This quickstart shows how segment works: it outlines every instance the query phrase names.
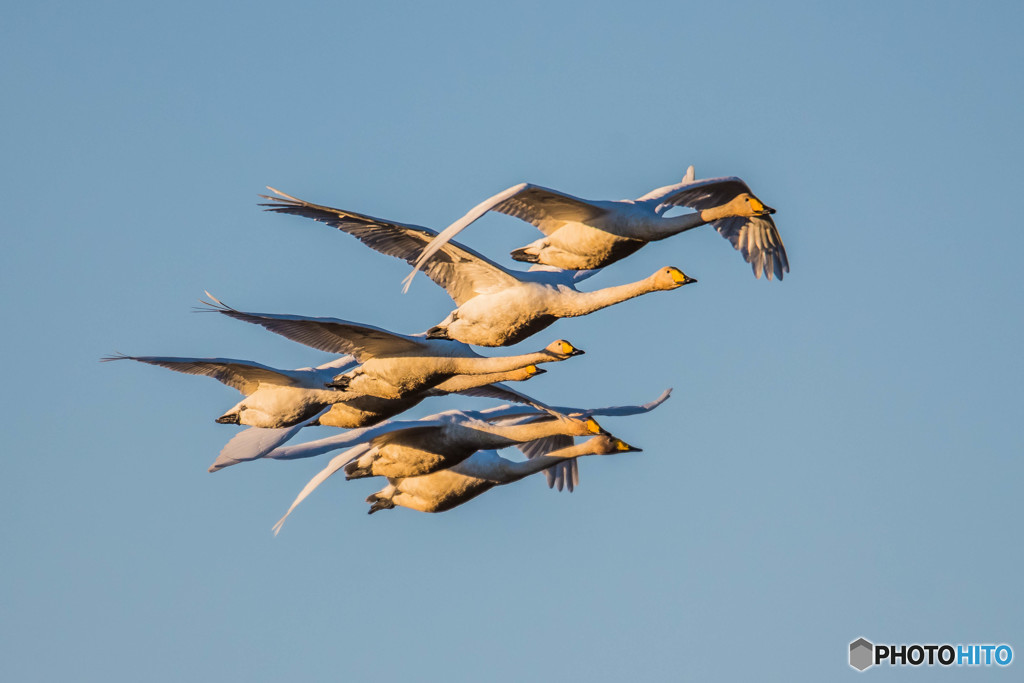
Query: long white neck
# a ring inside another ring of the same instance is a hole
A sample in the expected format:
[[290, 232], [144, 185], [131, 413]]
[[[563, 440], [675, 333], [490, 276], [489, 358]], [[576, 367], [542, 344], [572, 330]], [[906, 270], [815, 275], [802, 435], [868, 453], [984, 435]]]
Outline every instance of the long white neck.
[[593, 292], [576, 292], [560, 298], [560, 305], [553, 306], [553, 313], [559, 317], [573, 317], [585, 315], [632, 298], [657, 290], [654, 281], [655, 275], [636, 282], [597, 290]]
[[532, 376], [522, 369], [512, 371], [470, 375], [459, 374], [446, 380], [435, 387], [438, 391], [453, 393], [507, 381], [522, 381]]
[[[461, 375], [480, 375], [494, 373], [507, 373], [541, 363], [559, 360], [555, 355], [545, 350], [537, 352], [512, 356], [497, 357], [453, 358], [452, 363], [454, 370]], [[499, 382], [507, 379], [503, 377]]]
[[492, 425], [488, 431], [496, 437], [509, 444], [521, 443], [557, 435], [571, 435], [580, 433], [573, 431], [569, 423], [556, 419], [552, 419], [517, 425]]
[[649, 241], [657, 241], [671, 236], [706, 224], [708, 220], [702, 215], [706, 212], [698, 212], [654, 220], [647, 223], [643, 228], [643, 233], [640, 237]]
[[594, 442], [601, 438], [597, 437], [576, 445], [554, 451], [542, 456], [538, 456], [526, 461], [520, 462], [505, 461], [501, 470], [492, 478], [503, 484], [510, 483], [544, 470], [564, 460], [587, 455], [595, 454]]

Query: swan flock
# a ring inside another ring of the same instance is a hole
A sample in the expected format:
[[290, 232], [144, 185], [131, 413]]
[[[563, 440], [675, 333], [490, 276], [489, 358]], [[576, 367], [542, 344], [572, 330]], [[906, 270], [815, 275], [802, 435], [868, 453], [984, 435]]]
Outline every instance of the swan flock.
[[[671, 389], [647, 404], [597, 408], [548, 405], [504, 384], [525, 381], [545, 372], [539, 365], [562, 362], [585, 352], [563, 338], [528, 353], [482, 356], [471, 347], [504, 347], [528, 339], [561, 318], [583, 316], [648, 293], [674, 290], [697, 281], [675, 266], [665, 266], [640, 281], [589, 291], [576, 288], [581, 282], [646, 245], [709, 224], [737, 249], [758, 277], [782, 280], [790, 265], [770, 209], [737, 176], [697, 180], [692, 165], [679, 183], [655, 189], [634, 200], [592, 201], [529, 183], [518, 184], [482, 202], [442, 232], [307, 202], [271, 188], [262, 205], [266, 211], [303, 216], [347, 233], [375, 251], [402, 259], [414, 268], [405, 279], [406, 292], [419, 271], [446, 291], [456, 307], [426, 331], [408, 335], [344, 319], [246, 312], [230, 307], [209, 294], [200, 309], [245, 322], [338, 357], [318, 366], [285, 371], [249, 360], [113, 354], [102, 361], [131, 360], [188, 374], [209, 376], [239, 391], [244, 399], [215, 419], [219, 423], [245, 426], [222, 449], [209, 471], [261, 459], [293, 460], [340, 451], [304, 488], [274, 528], [275, 535], [299, 503], [335, 472], [343, 472], [346, 479], [381, 478], [386, 484], [367, 498], [370, 513], [397, 507], [443, 513], [491, 489], [544, 471], [549, 487], [572, 491], [579, 482], [578, 458], [641, 451], [608, 432], [595, 416], [628, 416], [649, 412], [668, 399]], [[513, 260], [534, 264], [527, 270], [507, 268], [452, 238], [492, 211], [531, 223], [545, 236], [511, 252]], [[504, 401], [507, 405], [481, 410], [451, 410], [415, 420], [401, 420], [400, 415], [425, 399], [455, 394]], [[340, 429], [334, 436], [292, 444], [301, 430], [315, 424]], [[526, 460], [509, 460], [497, 450], [517, 447]], [[693, 209], [692, 213], [665, 215], [677, 208]]]

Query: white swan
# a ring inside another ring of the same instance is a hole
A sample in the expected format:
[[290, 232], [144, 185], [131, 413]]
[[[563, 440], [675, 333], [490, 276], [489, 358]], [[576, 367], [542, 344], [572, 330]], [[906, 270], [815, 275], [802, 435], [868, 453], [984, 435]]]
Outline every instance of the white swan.
[[[584, 293], [577, 290], [574, 284], [592, 275], [593, 271], [568, 272], [544, 266], [534, 266], [529, 272], [509, 271], [471, 249], [452, 241], [443, 245], [424, 266], [426, 275], [446, 290], [458, 306], [447, 318], [427, 332], [427, 338], [448, 339], [484, 346], [502, 346], [516, 343], [550, 325], [559, 318], [581, 316], [649, 292], [671, 290], [696, 281], [675, 267], [667, 267], [638, 282]], [[267, 197], [272, 203], [263, 205], [270, 211], [305, 216], [345, 231], [377, 251], [401, 258], [413, 265], [437, 233], [430, 229], [388, 221], [306, 202], [269, 188], [280, 197]]]
[[560, 361], [585, 353], [565, 340], [557, 340], [539, 352], [503, 357], [483, 357], [468, 345], [457, 341], [427, 338], [425, 334], [415, 335], [402, 335], [371, 326], [338, 319], [241, 312], [226, 305], [207, 293], [215, 304], [205, 302], [209, 310], [257, 325], [295, 341], [326, 352], [352, 355], [361, 365], [333, 378], [326, 385], [332, 388], [382, 398], [399, 399], [413, 392], [429, 388], [457, 375], [477, 375], [507, 372], [543, 363]]
[[252, 361], [224, 358], [205, 358], [150, 356], [133, 356], [117, 354], [100, 360], [104, 361], [130, 360], [166, 368], [181, 373], [211, 377], [241, 392], [246, 397], [215, 421], [225, 424], [242, 424], [265, 428], [284, 427], [308, 420], [331, 404], [344, 398], [355, 398], [357, 396], [324, 387], [337, 373], [355, 367], [357, 363], [352, 357], [342, 357], [318, 367], [285, 370], [269, 367]]
[[462, 504], [496, 486], [510, 483], [541, 471], [564, 460], [589, 455], [642, 451], [611, 435], [603, 434], [594, 437], [580, 444], [560, 449], [518, 463], [501, 457], [494, 451], [479, 451], [456, 466], [421, 476], [389, 480], [389, 485], [366, 499], [371, 505], [369, 513], [400, 506], [424, 512], [443, 512]]
[[130, 360], [158, 366], [184, 373], [211, 377], [240, 391], [246, 397], [215, 421], [225, 424], [242, 424], [260, 428], [274, 429], [293, 426], [311, 419], [319, 413], [318, 424], [350, 428], [365, 426], [397, 414], [411, 407], [428, 396], [456, 392], [539, 405], [536, 401], [494, 382], [525, 379], [544, 372], [534, 365], [506, 372], [452, 378], [435, 386], [409, 392], [400, 399], [389, 399], [324, 388], [324, 384], [341, 371], [358, 364], [350, 357], [343, 357], [317, 367], [292, 370], [281, 370], [250, 361], [224, 358], [197, 358], [150, 356], [131, 356], [119, 354], [101, 359], [105, 361]]
[[[420, 255], [405, 282], [407, 287], [418, 270], [455, 235], [489, 211], [497, 211], [529, 222], [542, 231], [545, 237], [512, 252], [513, 259], [572, 270], [601, 268], [630, 255], [648, 243], [709, 223], [738, 250], [751, 265], [755, 276], [783, 279], [783, 273], [789, 271], [788, 259], [779, 233], [770, 216], [775, 210], [764, 205], [738, 177], [726, 177], [694, 181], [692, 165], [680, 183], [656, 189], [635, 200], [603, 201], [584, 200], [558, 191], [527, 183], [516, 185], [484, 201], [443, 231]], [[697, 213], [665, 218], [665, 213], [676, 206], [696, 209]]]
[[[545, 455], [552, 451], [572, 446], [572, 433], [600, 430], [593, 415], [625, 416], [649, 412], [663, 403], [671, 394], [670, 388], [655, 400], [643, 405], [586, 409], [559, 407], [553, 409], [570, 419], [558, 419], [524, 406], [507, 406], [476, 412], [451, 411], [413, 421], [395, 421], [302, 444], [276, 448], [265, 457], [288, 460], [311, 457], [349, 446], [356, 446], [337, 456], [307, 484], [275, 527], [275, 534], [291, 512], [314, 490], [337, 471], [344, 469], [349, 478], [383, 473], [372, 471], [378, 463], [396, 473], [416, 469], [426, 462], [432, 466], [437, 458], [456, 457], [465, 460], [465, 451], [507, 446], [532, 435], [543, 436], [518, 446], [530, 460]], [[550, 484], [561, 490], [564, 481], [571, 492], [578, 481], [578, 467], [574, 456], [568, 455], [554, 463], [548, 462], [543, 468]], [[478, 461], [489, 460], [491, 455], [479, 456]], [[441, 490], [441, 484], [434, 484], [435, 490]], [[495, 426], [481, 426], [481, 422]], [[401, 478], [391, 474], [391, 479]]]
[[331, 438], [351, 438], [360, 434], [362, 429], [378, 424], [413, 407], [428, 397], [438, 397], [454, 393], [470, 396], [519, 403], [529, 410], [552, 414], [556, 412], [541, 402], [499, 383], [507, 381], [524, 381], [547, 371], [534, 366], [523, 369], [490, 375], [456, 376], [425, 392], [417, 392], [400, 399], [383, 399], [368, 396], [342, 401], [325, 408], [310, 421], [302, 422], [287, 427], [269, 428], [252, 426], [238, 433], [225, 444], [209, 471], [214, 472], [231, 465], [271, 456], [272, 452], [292, 439], [305, 427], [321, 425], [353, 430]]

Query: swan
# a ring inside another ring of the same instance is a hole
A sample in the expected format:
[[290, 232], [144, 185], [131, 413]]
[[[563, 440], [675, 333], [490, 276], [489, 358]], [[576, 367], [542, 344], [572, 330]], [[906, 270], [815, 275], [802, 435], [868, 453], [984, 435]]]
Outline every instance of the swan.
[[511, 461], [498, 455], [496, 451], [479, 451], [454, 467], [422, 476], [389, 480], [388, 486], [365, 499], [371, 504], [368, 514], [400, 506], [424, 512], [444, 512], [471, 500], [495, 486], [511, 483], [541, 471], [564, 460], [589, 455], [605, 455], [624, 452], [639, 452], [643, 449], [634, 447], [611, 435], [601, 434], [580, 444], [560, 449], [520, 462]]
[[[771, 216], [776, 210], [763, 204], [738, 177], [726, 177], [694, 181], [694, 169], [691, 165], [680, 183], [655, 189], [635, 200], [603, 201], [584, 200], [555, 190], [527, 183], [516, 185], [484, 201], [443, 231], [422, 251], [405, 281], [406, 290], [417, 271], [454, 236], [489, 211], [495, 211], [528, 221], [546, 236], [510, 254], [516, 260], [575, 270], [601, 268], [630, 255], [645, 245], [706, 224], [712, 225], [739, 250], [758, 279], [763, 273], [770, 281], [775, 275], [780, 281], [789, 269], [785, 248]], [[676, 206], [697, 209], [696, 213], [664, 218], [664, 213]]]
[[534, 365], [505, 372], [453, 378], [434, 387], [427, 387], [411, 392], [399, 399], [389, 399], [324, 388], [324, 384], [341, 371], [355, 366], [358, 362], [350, 357], [343, 357], [317, 367], [292, 370], [281, 370], [250, 361], [224, 358], [196, 358], [115, 354], [100, 360], [105, 361], [132, 360], [188, 374], [209, 376], [240, 391], [246, 398], [215, 420], [223, 424], [239, 424], [271, 429], [293, 426], [317, 416], [318, 424], [350, 428], [363, 426], [395, 415], [411, 407], [429, 395], [457, 392], [541, 405], [513, 390], [493, 383], [509, 380], [527, 379], [543, 372]]
[[[646, 404], [588, 409], [561, 407], [553, 408], [562, 419], [555, 418], [526, 406], [504, 406], [476, 412], [450, 411], [413, 421], [384, 423], [364, 430], [357, 430], [298, 445], [279, 447], [265, 457], [287, 460], [311, 457], [342, 448], [354, 447], [337, 456], [303, 488], [285, 515], [275, 526], [275, 534], [294, 509], [314, 490], [337, 471], [344, 469], [348, 476], [371, 476], [377, 472], [365, 472], [379, 462], [377, 455], [394, 444], [402, 444], [386, 455], [394, 462], [385, 464], [407, 468], [411, 464], [422, 462], [424, 448], [434, 450], [430, 457], [438, 457], [445, 449], [492, 448], [515, 444], [512, 439], [548, 433], [546, 437], [519, 444], [519, 448], [530, 460], [573, 444], [571, 433], [587, 431], [605, 433], [593, 419], [594, 415], [621, 416], [650, 412], [668, 399], [671, 393], [669, 388], [656, 399]], [[543, 467], [550, 487], [556, 485], [560, 491], [564, 480], [571, 492], [578, 481], [578, 467], [574, 456], [567, 456], [554, 463], [549, 462]], [[526, 426], [527, 431], [492, 433], [493, 426], [476, 431], [448, 432], [451, 442], [438, 446], [449, 424], [464, 420], [463, 424], [488, 423], [502, 423], [511, 427]]]
[[[351, 445], [367, 444], [357, 456], [350, 457], [343, 465], [347, 480], [381, 475], [396, 478], [418, 476], [454, 466], [479, 450], [504, 448], [537, 440], [548, 440], [553, 437], [567, 437], [600, 434], [604, 431], [593, 417], [555, 416], [534, 412], [532, 418], [510, 417], [499, 413], [485, 417], [459, 410], [455, 410], [412, 421], [395, 421], [345, 433], [343, 441]], [[266, 457], [282, 460], [288, 460], [308, 457], [339, 448], [340, 438], [332, 443], [311, 447], [307, 444], [280, 447]]]
[[[447, 339], [483, 346], [503, 346], [516, 343], [549, 326], [559, 318], [581, 316], [649, 292], [672, 290], [696, 281], [675, 267], [664, 267], [641, 281], [591, 292], [579, 292], [574, 285], [597, 271], [570, 272], [542, 265], [535, 266], [528, 272], [507, 270], [476, 252], [453, 241], [444, 244], [424, 266], [426, 274], [452, 297], [458, 307], [425, 334], [428, 339]], [[310, 203], [269, 188], [278, 197], [262, 196], [271, 202], [262, 205], [269, 211], [299, 215], [325, 223], [350, 234], [377, 251], [404, 259], [412, 265], [438, 233], [427, 228], [388, 221]]]
[[427, 338], [425, 334], [411, 336], [398, 334], [379, 328], [334, 318], [322, 318], [241, 312], [226, 305], [207, 293], [215, 303], [204, 302], [206, 311], [218, 312], [235, 319], [258, 325], [290, 339], [325, 352], [351, 355], [362, 364], [358, 367], [333, 377], [326, 386], [344, 391], [383, 398], [399, 399], [410, 393], [431, 387], [456, 375], [476, 375], [508, 372], [533, 365], [564, 360], [585, 353], [565, 340], [557, 340], [538, 352], [506, 357], [484, 357], [472, 350], [469, 345], [456, 341]]
[[208, 471], [213, 472], [238, 463], [263, 458], [293, 438], [305, 427], [322, 425], [354, 430], [331, 438], [352, 438], [361, 434], [358, 430], [378, 424], [413, 407], [428, 397], [438, 397], [455, 393], [462, 395], [519, 403], [531, 410], [552, 414], [557, 412], [545, 404], [500, 383], [507, 381], [524, 381], [547, 371], [535, 366], [509, 372], [480, 375], [456, 376], [427, 391], [412, 393], [401, 399], [383, 399], [367, 396], [340, 401], [323, 409], [311, 420], [273, 428], [253, 426], [234, 435], [221, 450], [217, 458]]
[[[567, 460], [588, 455], [642, 451], [609, 434], [600, 434], [580, 444], [563, 448], [520, 462], [505, 459], [492, 450], [478, 451], [455, 466], [420, 476], [401, 478], [389, 478], [387, 486], [365, 499], [371, 505], [368, 514], [400, 506], [424, 512], [443, 512], [463, 504], [496, 486], [511, 483]], [[289, 514], [303, 497], [302, 493], [296, 503], [273, 528], [276, 535]]]

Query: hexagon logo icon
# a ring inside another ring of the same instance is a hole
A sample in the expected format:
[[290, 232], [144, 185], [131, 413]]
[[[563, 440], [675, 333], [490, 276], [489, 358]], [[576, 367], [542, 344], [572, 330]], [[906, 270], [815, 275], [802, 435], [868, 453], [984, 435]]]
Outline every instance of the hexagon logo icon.
[[873, 665], [873, 644], [862, 637], [850, 643], [849, 665], [859, 671], [863, 671]]

